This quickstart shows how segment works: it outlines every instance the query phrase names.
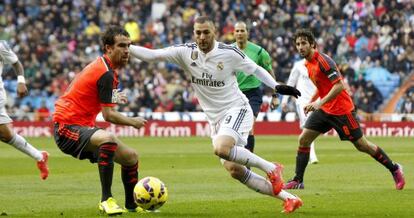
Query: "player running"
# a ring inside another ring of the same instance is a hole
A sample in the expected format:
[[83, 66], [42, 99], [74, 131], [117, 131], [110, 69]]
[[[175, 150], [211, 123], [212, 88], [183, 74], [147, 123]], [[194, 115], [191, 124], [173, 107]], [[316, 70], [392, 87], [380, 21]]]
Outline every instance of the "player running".
[[285, 184], [284, 189], [304, 189], [303, 179], [305, 170], [308, 163], [309, 157], [310, 144], [320, 135], [334, 128], [342, 140], [348, 140], [352, 142], [357, 149], [370, 155], [390, 171], [395, 182], [395, 186], [397, 190], [403, 189], [405, 184], [402, 167], [399, 163], [394, 163], [380, 147], [369, 141], [364, 137], [356, 116], [355, 108], [351, 98], [345, 89], [342, 77], [334, 61], [327, 55], [319, 52], [316, 48], [316, 42], [314, 36], [311, 31], [304, 29], [297, 31], [293, 38], [296, 48], [301, 56], [306, 59], [305, 65], [308, 71], [309, 76], [317, 88], [317, 94], [321, 100], [311, 102], [305, 106], [304, 111], [306, 115], [309, 112], [313, 111], [307, 120], [303, 130], [299, 138], [299, 146], [296, 159], [296, 174], [294, 178]]
[[[279, 93], [297, 97], [301, 95], [297, 89], [284, 85], [280, 85], [271, 77], [267, 71], [257, 65], [242, 52], [238, 48], [215, 41], [215, 29], [213, 21], [205, 16], [195, 18], [194, 29], [194, 36], [197, 42], [173, 46], [163, 49], [152, 50], [139, 46], [129, 46], [132, 56], [145, 61], [169, 61], [178, 65], [191, 75], [191, 82], [201, 106], [205, 113], [211, 127], [214, 152], [221, 160], [225, 168], [231, 176], [255, 191], [282, 199], [284, 203], [284, 212], [289, 213], [302, 206], [302, 201], [297, 197], [287, 192], [282, 190], [282, 166], [268, 161], [244, 148], [248, 134], [252, 127], [254, 117], [246, 96], [239, 89], [234, 72], [239, 71], [255, 75], [268, 86], [274, 89]], [[246, 166], [259, 168], [266, 173], [269, 181], [263, 177], [246, 168]]]
[[1, 75], [3, 68], [4, 64], [11, 64], [13, 68], [17, 75], [17, 93], [18, 97], [22, 97], [26, 96], [28, 92], [27, 88], [25, 84], [24, 69], [16, 54], [11, 50], [6, 41], [0, 39], [0, 140], [14, 147], [20, 151], [31, 157], [37, 161], [37, 167], [40, 171], [40, 176], [43, 180], [47, 179], [49, 173], [48, 162], [48, 158], [49, 154], [45, 151], [39, 151], [28, 142], [23, 137], [18, 134], [13, 132], [9, 124], [13, 122], [6, 112], [6, 94], [3, 83]]

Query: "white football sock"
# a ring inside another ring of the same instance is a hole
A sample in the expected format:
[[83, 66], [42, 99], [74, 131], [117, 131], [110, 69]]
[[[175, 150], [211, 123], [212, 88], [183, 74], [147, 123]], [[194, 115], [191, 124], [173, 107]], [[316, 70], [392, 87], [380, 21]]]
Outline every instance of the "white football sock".
[[315, 149], [314, 142], [312, 142], [310, 148], [310, 161], [316, 161], [317, 159]]
[[281, 190], [279, 194], [276, 196], [277, 198], [282, 200], [285, 201], [287, 199], [293, 199], [297, 198], [296, 196], [284, 190]]
[[17, 134], [14, 134], [13, 138], [8, 142], [6, 143], [13, 146], [19, 150], [33, 158], [38, 161], [42, 160], [43, 158], [43, 156], [40, 151], [35, 148], [29, 143], [21, 136]]
[[292, 198], [296, 198], [296, 196], [284, 190], [280, 190], [282, 191], [276, 196], [274, 196], [273, 191], [273, 189], [271, 183], [263, 177], [251, 171], [246, 169], [245, 175], [242, 181], [243, 185], [244, 184], [251, 189], [262, 194], [265, 194], [283, 200], [283, 201], [289, 198], [292, 199]]
[[273, 196], [273, 189], [271, 183], [268, 181], [263, 177], [251, 171], [246, 169], [246, 171], [244, 177], [241, 181], [244, 184], [251, 189], [257, 192], [268, 195]]
[[260, 169], [267, 173], [272, 172], [275, 168], [275, 164], [272, 163], [266, 160], [251, 152], [245, 148], [240, 146], [233, 146], [230, 151], [229, 160], [242, 165], [250, 167], [255, 167]]

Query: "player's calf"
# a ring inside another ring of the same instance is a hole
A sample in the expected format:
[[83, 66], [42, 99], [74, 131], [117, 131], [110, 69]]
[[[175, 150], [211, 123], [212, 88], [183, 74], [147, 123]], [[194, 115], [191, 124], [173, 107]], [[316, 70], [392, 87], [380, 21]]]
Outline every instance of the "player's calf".
[[224, 161], [223, 165], [228, 172], [229, 172], [232, 177], [233, 178], [238, 180], [242, 182], [243, 179], [246, 172], [246, 168], [243, 166], [230, 161]]

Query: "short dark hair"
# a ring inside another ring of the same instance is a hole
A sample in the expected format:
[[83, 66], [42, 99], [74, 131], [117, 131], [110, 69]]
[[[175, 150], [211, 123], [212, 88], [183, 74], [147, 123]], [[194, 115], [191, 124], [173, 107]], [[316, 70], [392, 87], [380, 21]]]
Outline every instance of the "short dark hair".
[[115, 43], [115, 37], [118, 35], [122, 35], [128, 37], [130, 37], [129, 33], [123, 28], [118, 26], [109, 26], [103, 34], [102, 33], [101, 39], [103, 46], [103, 52], [106, 53], [105, 45], [114, 45]]
[[296, 31], [293, 37], [293, 41], [294, 45], [296, 44], [296, 40], [301, 37], [301, 38], [305, 38], [309, 43], [310, 44], [315, 46], [312, 47], [316, 47], [316, 41], [314, 36], [312, 32], [308, 29], [300, 29]]
[[198, 23], [202, 24], [206, 22], [209, 22], [213, 24], [214, 27], [214, 23], [213, 21], [210, 17], [206, 16], [198, 16], [200, 17], [196, 17], [196, 20], [195, 18], [194, 23]]
[[238, 24], [243, 24], [245, 27], [247, 32], [249, 32], [249, 29], [246, 22], [242, 21], [238, 21], [233, 25], [236, 26]]

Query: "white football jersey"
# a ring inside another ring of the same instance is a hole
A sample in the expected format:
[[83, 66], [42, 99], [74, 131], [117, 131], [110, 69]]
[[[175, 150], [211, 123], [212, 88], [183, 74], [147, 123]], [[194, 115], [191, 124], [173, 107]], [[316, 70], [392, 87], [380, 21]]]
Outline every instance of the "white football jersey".
[[[301, 96], [297, 99], [295, 101], [301, 105], [305, 105], [308, 104], [314, 95], [316, 91], [316, 87], [315, 86], [309, 77], [307, 69], [305, 66], [305, 59], [296, 62], [295, 63], [290, 73], [289, 80], [288, 78], [287, 85], [289, 85], [295, 87], [301, 92]], [[281, 102], [286, 102], [288, 96], [284, 96], [284, 98]]]
[[196, 43], [190, 43], [168, 47], [162, 50], [163, 56], [167, 61], [172, 62], [180, 66], [183, 70], [191, 75], [191, 82], [200, 104], [208, 119], [212, 123], [218, 123], [230, 108], [239, 106], [248, 105], [248, 101], [244, 94], [240, 91], [235, 74], [238, 71], [242, 71], [248, 74], [253, 74], [259, 66], [255, 63], [236, 47], [215, 41], [215, 45], [213, 49], [206, 54], [199, 50]]
[[3, 87], [3, 83], [1, 75], [2, 75], [4, 65], [9, 64], [13, 64], [17, 62], [18, 61], [18, 57], [16, 55], [11, 49], [8, 45], [6, 41], [2, 40], [0, 40], [0, 87]]

